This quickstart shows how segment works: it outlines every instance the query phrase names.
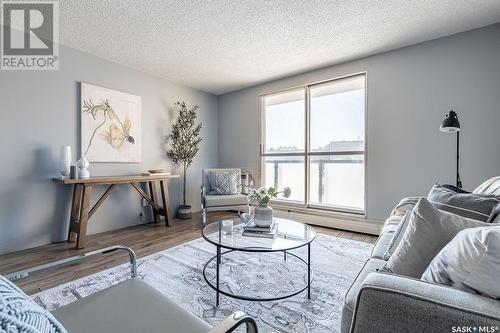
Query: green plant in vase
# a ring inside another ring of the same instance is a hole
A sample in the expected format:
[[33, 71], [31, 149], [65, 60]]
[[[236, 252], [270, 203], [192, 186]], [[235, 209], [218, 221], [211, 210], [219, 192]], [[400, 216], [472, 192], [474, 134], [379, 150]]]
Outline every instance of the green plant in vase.
[[290, 187], [285, 187], [283, 191], [278, 192], [274, 187], [270, 187], [267, 189], [262, 187], [257, 189], [251, 189], [249, 192], [248, 197], [250, 201], [256, 201], [259, 205], [255, 208], [254, 217], [254, 222], [257, 226], [262, 227], [269, 227], [272, 225], [273, 219], [272, 215], [273, 211], [269, 204], [270, 200], [277, 197], [281, 192], [283, 195], [283, 197], [287, 198], [291, 196], [291, 191]]
[[195, 105], [188, 108], [183, 100], [182, 102], [176, 102], [175, 105], [179, 107], [179, 114], [177, 120], [172, 126], [172, 131], [168, 138], [171, 142], [171, 147], [167, 152], [167, 156], [171, 158], [174, 163], [182, 165], [183, 171], [183, 205], [178, 208], [177, 212], [177, 216], [182, 219], [187, 219], [191, 218], [191, 206], [186, 204], [186, 176], [188, 168], [192, 163], [200, 148], [200, 144], [202, 140], [200, 133], [201, 133], [202, 124], [197, 122], [197, 116], [196, 112], [199, 110], [199, 106]]

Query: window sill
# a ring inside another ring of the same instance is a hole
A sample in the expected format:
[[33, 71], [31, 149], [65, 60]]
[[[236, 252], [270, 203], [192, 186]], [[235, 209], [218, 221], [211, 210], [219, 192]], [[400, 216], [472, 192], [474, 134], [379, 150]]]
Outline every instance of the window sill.
[[298, 212], [303, 212], [315, 215], [323, 216], [344, 217], [366, 218], [366, 214], [363, 210], [359, 210], [347, 208], [339, 207], [333, 207], [317, 205], [312, 205], [306, 206], [302, 204], [293, 202], [289, 202], [282, 200], [272, 200], [270, 204], [274, 208], [282, 210], [288, 210]]
[[313, 208], [297, 207], [275, 203], [271, 205], [275, 211], [275, 216], [277, 217], [290, 218], [309, 224], [333, 228], [369, 234], [378, 235], [383, 224], [382, 221], [367, 219], [363, 213], [359, 214], [334, 211]]

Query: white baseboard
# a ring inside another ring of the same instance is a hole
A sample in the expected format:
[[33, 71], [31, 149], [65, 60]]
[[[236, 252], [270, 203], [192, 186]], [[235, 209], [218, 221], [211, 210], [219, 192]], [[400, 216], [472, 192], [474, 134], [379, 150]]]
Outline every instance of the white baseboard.
[[311, 213], [291, 211], [288, 210], [274, 209], [273, 215], [277, 217], [290, 218], [308, 224], [321, 226], [368, 234], [374, 235], [378, 236], [383, 225], [383, 221], [371, 220], [361, 217], [351, 216], [347, 215], [337, 216], [333, 214], [329, 216]]

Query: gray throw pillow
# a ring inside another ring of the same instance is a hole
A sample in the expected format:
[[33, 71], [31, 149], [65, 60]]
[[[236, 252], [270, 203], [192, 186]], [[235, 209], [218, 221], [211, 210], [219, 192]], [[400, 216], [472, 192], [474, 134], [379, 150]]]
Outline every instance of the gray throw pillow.
[[489, 218], [487, 222], [490, 223], [499, 223], [500, 221], [500, 204], [498, 204], [493, 210], [491, 213]]
[[485, 227], [466, 229], [461, 231], [444, 247], [432, 261], [422, 276], [422, 280], [434, 283], [446, 285], [460, 289], [469, 292], [477, 293], [494, 298], [500, 298], [500, 285], [499, 281], [500, 271], [500, 226], [489, 226]]
[[384, 254], [383, 258], [384, 260], [388, 260], [395, 250], [401, 241], [406, 231], [410, 218], [412, 210], [407, 210], [405, 214], [402, 218], [396, 230], [395, 231], [386, 251]]
[[241, 177], [240, 173], [237, 171], [210, 171], [208, 175], [211, 190], [209, 194], [225, 195], [238, 194], [238, 190]]
[[482, 195], [471, 193], [459, 193], [447, 187], [437, 184], [433, 186], [426, 198], [435, 205], [439, 209], [465, 217], [486, 222], [488, 221], [492, 211], [500, 202], [499, 198], [493, 195]]
[[443, 247], [462, 229], [492, 225], [486, 223], [439, 210], [425, 198], [421, 198], [413, 210], [410, 219], [407, 229], [400, 243], [382, 270], [410, 277], [420, 278], [432, 260]]

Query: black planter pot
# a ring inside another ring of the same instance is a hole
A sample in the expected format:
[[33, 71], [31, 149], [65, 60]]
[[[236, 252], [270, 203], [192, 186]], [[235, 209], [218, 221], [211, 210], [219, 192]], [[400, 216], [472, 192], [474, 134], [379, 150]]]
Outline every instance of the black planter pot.
[[177, 212], [177, 218], [185, 220], [187, 219], [191, 219], [192, 217], [191, 205], [182, 205], [178, 207]]

